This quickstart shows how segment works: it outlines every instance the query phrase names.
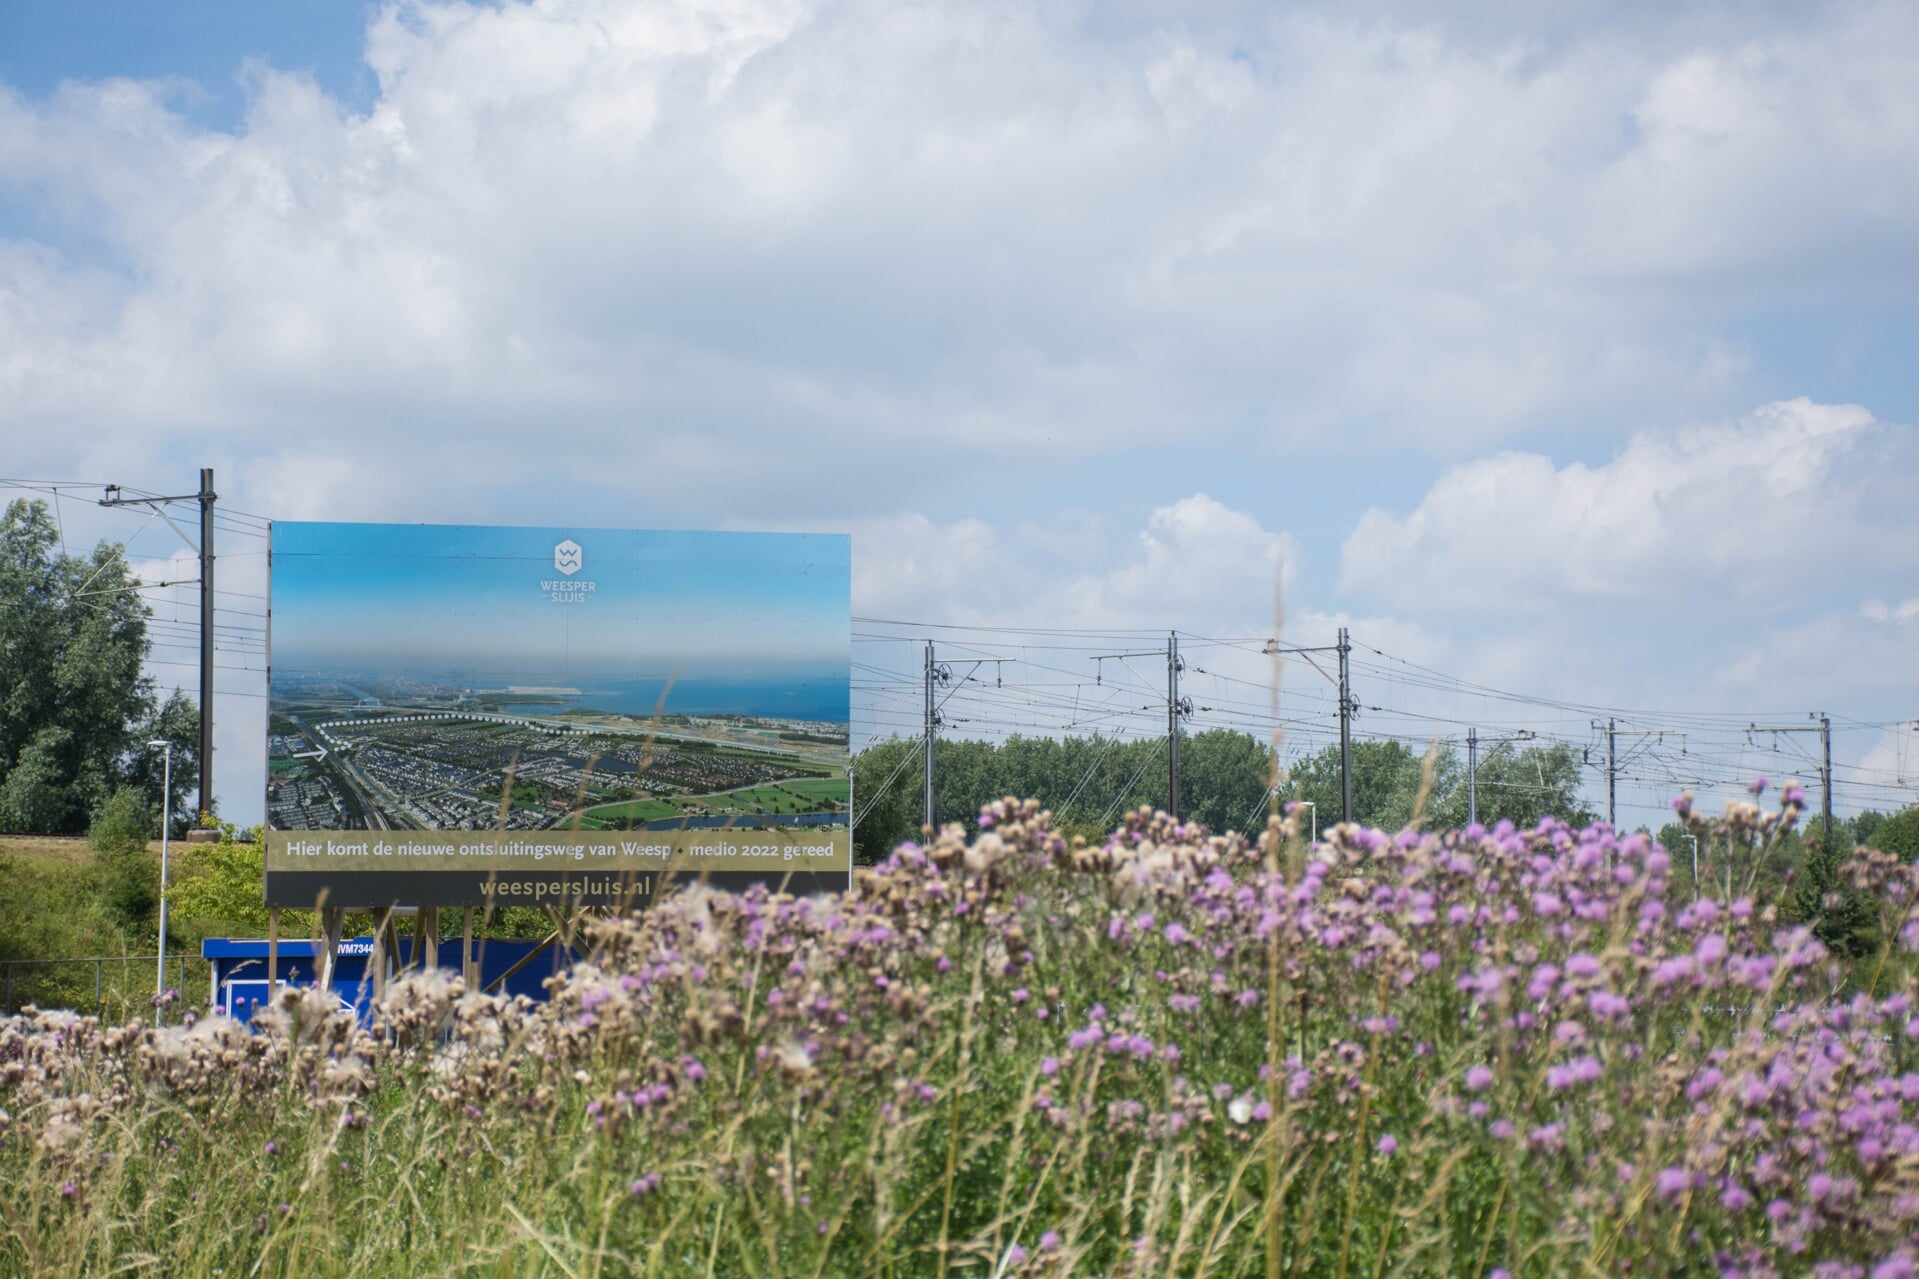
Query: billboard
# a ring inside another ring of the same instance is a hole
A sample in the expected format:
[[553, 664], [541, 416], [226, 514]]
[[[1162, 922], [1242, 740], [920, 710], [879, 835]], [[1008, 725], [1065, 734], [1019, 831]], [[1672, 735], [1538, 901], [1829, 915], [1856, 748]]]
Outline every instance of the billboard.
[[841, 535], [278, 522], [272, 528], [265, 903], [269, 906], [605, 905], [643, 902], [672, 882], [698, 878], [734, 890], [759, 882], [797, 892], [846, 886], [850, 872], [850, 538]]

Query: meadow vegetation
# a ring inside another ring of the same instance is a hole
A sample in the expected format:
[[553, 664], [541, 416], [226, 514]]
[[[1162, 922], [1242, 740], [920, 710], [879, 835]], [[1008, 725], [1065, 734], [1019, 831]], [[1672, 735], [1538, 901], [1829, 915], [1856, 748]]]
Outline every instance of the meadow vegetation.
[[[853, 893], [818, 900], [687, 891], [639, 915], [592, 925], [593, 958], [555, 981], [543, 1005], [467, 992], [450, 974], [415, 974], [392, 987], [366, 1028], [316, 994], [288, 991], [254, 1031], [215, 1016], [161, 1029], [46, 1013], [0, 1023], [0, 1272], [60, 1275], [133, 1271], [283, 1275], [1424, 1275], [1675, 1274], [1912, 1276], [1919, 1251], [1919, 886], [1910, 856], [1860, 851], [1842, 866], [1844, 889], [1870, 910], [1871, 947], [1840, 957], [1749, 875], [1728, 895], [1676, 882], [1669, 853], [1646, 837], [1553, 820], [1433, 834], [1335, 826], [1313, 847], [1289, 818], [1248, 842], [1137, 810], [1101, 842], [1069, 841], [1035, 804], [1006, 801], [861, 871]], [[1711, 822], [1678, 804], [1685, 830], [1765, 857], [1799, 820], [1805, 797], [1789, 786], [1777, 811], [1743, 803]]]

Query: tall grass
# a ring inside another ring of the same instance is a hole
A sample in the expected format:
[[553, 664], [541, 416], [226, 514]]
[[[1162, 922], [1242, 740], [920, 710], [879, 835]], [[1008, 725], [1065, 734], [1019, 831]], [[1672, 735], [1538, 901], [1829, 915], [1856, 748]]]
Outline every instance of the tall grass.
[[[1911, 1275], [1919, 1213], [1919, 1088], [1911, 869], [1879, 857], [1851, 869], [1883, 913], [1884, 948], [1857, 995], [1837, 997], [1845, 977], [1806, 930], [1780, 927], [1772, 903], [1679, 900], [1663, 849], [1600, 827], [1389, 835], [1344, 826], [1310, 849], [1286, 823], [1248, 844], [1138, 812], [1103, 845], [1070, 846], [1031, 803], [991, 808], [972, 842], [954, 827], [924, 847], [906, 845], [842, 899], [684, 893], [641, 916], [594, 925], [595, 958], [558, 980], [541, 1006], [470, 993], [443, 973], [398, 982], [369, 1033], [315, 996], [288, 991], [256, 1034], [217, 1018], [161, 1030], [39, 1015], [0, 1028], [0, 1271], [40, 1274], [483, 1275], [1300, 1275], [1803, 1274]], [[1781, 813], [1741, 806], [1702, 833], [1776, 838], [1803, 802], [1792, 790]]]

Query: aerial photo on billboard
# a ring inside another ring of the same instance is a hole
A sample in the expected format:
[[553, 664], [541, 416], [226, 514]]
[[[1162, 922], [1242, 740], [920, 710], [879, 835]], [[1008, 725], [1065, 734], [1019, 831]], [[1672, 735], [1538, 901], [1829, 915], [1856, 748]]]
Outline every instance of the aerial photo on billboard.
[[266, 896], [268, 905], [576, 905], [643, 900], [676, 875], [736, 887], [759, 881], [792, 889], [844, 886], [850, 867], [850, 540], [842, 535], [279, 522], [272, 526]]

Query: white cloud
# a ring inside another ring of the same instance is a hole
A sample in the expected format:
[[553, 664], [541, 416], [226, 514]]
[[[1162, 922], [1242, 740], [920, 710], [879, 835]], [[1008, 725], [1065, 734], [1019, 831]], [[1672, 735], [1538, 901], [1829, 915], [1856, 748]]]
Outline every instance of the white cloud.
[[1702, 608], [1735, 603], [1744, 611], [1775, 612], [1825, 588], [1837, 559], [1849, 573], [1919, 565], [1914, 516], [1887, 478], [1913, 474], [1910, 440], [1857, 406], [1815, 405], [1803, 399], [1767, 406], [1740, 422], [1638, 434], [1605, 463], [1558, 465], [1540, 454], [1507, 452], [1449, 468], [1408, 515], [1369, 509], [1342, 547], [1342, 583], [1393, 608], [1457, 613], [1548, 614], [1567, 609], [1690, 601]]
[[1868, 601], [1860, 608], [1861, 615], [1871, 621], [1877, 622], [1898, 621], [1903, 622], [1919, 617], [1919, 597], [1912, 597], [1896, 604], [1889, 605], [1886, 601], [1877, 599]]
[[1862, 609], [1822, 613], [1761, 633], [1717, 678], [1719, 687], [1748, 701], [1770, 690], [1796, 688], [1804, 695], [1881, 707], [1879, 718], [1919, 708], [1919, 600], [1891, 609], [1871, 600]]
[[1221, 629], [1238, 635], [1270, 630], [1279, 589], [1291, 576], [1296, 555], [1286, 534], [1267, 530], [1254, 518], [1200, 492], [1152, 510], [1143, 527], [1129, 537], [1109, 519], [1074, 511], [1004, 526], [971, 517], [942, 524], [916, 514], [886, 517], [856, 524], [855, 608], [863, 614], [965, 624], [991, 623], [1075, 627]]
[[[1408, 444], [1451, 456], [1535, 428], [1657, 406], [1719, 405], [1752, 377], [1751, 358], [1724, 322], [1745, 307], [1884, 291], [1886, 262], [1913, 258], [1919, 94], [1907, 72], [1919, 21], [1906, 6], [1838, 7], [1820, 24], [1593, 30], [1572, 41], [1491, 40], [1429, 11], [1361, 20], [1231, 9], [1095, 23], [1042, 7], [728, 0], [697, 4], [546, 0], [530, 4], [395, 3], [372, 21], [365, 48], [380, 91], [364, 114], [345, 108], [301, 75], [252, 67], [246, 121], [231, 134], [190, 124], [171, 84], [71, 83], [45, 102], [0, 92], [0, 189], [61, 225], [60, 251], [0, 241], [0, 386], [21, 429], [84, 428], [89, 446], [122, 459], [157, 459], [188, 437], [225, 465], [286, 452], [415, 472], [454, 464], [458, 492], [502, 493], [522, 477], [529, 440], [564, 429], [590, 459], [552, 472], [610, 505], [609, 472], [639, 472], [675, 495], [726, 479], [759, 510], [798, 509], [855, 461], [898, 487], [931, 463], [979, 479], [1012, 451], [1042, 469], [1122, 446], [1152, 447], [1175, 422], [1193, 451]], [[738, 472], [741, 450], [785, 454], [778, 476]]]

